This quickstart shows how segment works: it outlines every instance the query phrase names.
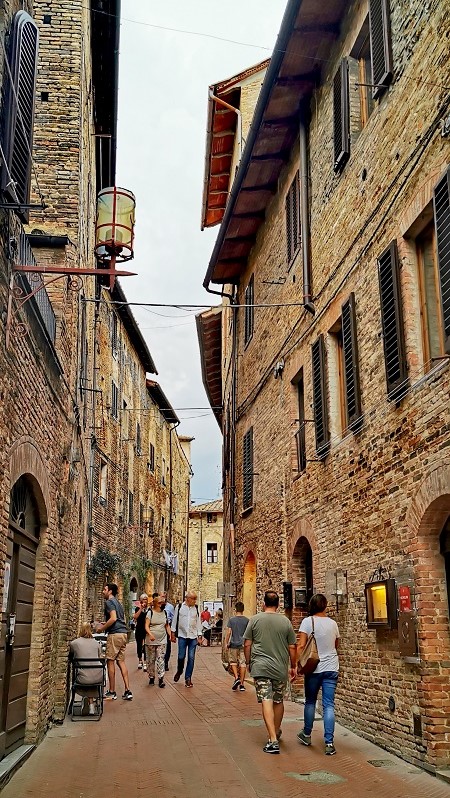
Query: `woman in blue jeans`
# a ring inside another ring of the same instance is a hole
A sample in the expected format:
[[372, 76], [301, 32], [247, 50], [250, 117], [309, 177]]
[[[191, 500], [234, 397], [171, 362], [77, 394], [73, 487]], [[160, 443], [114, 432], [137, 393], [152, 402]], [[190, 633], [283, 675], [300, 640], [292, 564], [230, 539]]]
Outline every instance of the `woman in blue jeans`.
[[313, 673], [305, 676], [305, 694], [304, 727], [297, 735], [300, 742], [307, 746], [311, 746], [311, 734], [313, 727], [316, 703], [320, 688], [322, 688], [323, 721], [324, 725], [325, 755], [334, 755], [336, 751], [334, 744], [334, 730], [335, 724], [334, 701], [338, 678], [339, 662], [337, 651], [339, 643], [339, 630], [336, 622], [327, 616], [327, 598], [322, 594], [316, 594], [311, 599], [309, 605], [309, 616], [302, 621], [299, 631], [298, 656], [302, 652], [312, 631], [314, 617], [314, 633], [317, 645], [320, 661]]

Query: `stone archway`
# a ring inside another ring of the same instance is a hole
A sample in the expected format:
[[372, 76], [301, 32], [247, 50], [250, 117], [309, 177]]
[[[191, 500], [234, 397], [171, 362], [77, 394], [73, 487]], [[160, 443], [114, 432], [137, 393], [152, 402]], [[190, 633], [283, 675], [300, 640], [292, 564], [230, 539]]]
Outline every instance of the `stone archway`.
[[248, 618], [256, 613], [256, 559], [253, 552], [249, 551], [247, 554], [244, 565], [243, 580], [243, 601], [245, 609], [244, 611]]
[[450, 745], [443, 730], [442, 718], [450, 716], [450, 700], [448, 692], [450, 677], [450, 633], [448, 597], [448, 579], [444, 549], [447, 538], [446, 531], [450, 516], [450, 462], [439, 465], [423, 480], [414, 498], [406, 518], [410, 543], [407, 551], [413, 564], [418, 618], [419, 648], [421, 663], [421, 679], [418, 683], [419, 703], [423, 720], [423, 728], [427, 741], [427, 758], [430, 764], [437, 768], [447, 767], [450, 762]]

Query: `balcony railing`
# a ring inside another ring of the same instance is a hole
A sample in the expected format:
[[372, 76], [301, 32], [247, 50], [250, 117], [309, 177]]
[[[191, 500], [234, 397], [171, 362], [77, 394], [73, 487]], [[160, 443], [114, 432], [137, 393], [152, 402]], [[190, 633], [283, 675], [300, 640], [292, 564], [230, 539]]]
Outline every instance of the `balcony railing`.
[[[29, 300], [32, 304], [52, 344], [54, 345], [56, 336], [56, 317], [53, 309], [41, 275], [40, 273], [28, 272], [26, 273], [17, 273], [16, 278], [17, 284], [22, 290], [25, 296], [35, 291], [35, 292]], [[35, 258], [25, 232], [21, 229], [16, 238], [17, 244], [15, 256], [15, 261], [18, 266], [30, 266], [37, 265]], [[36, 290], [40, 284], [42, 287], [38, 290]]]

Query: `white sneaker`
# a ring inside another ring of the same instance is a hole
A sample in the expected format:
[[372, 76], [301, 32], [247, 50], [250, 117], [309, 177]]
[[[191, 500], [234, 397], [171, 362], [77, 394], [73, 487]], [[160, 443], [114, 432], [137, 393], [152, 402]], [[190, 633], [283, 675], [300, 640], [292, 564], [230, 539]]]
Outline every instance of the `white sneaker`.
[[88, 714], [92, 716], [96, 714], [95, 707], [94, 703], [90, 703], [89, 706]]
[[143, 671], [146, 672], [147, 672], [147, 665], [145, 662], [143, 666]]
[[138, 665], [138, 669], [142, 669], [143, 666], [141, 661], [140, 663], [139, 661]]

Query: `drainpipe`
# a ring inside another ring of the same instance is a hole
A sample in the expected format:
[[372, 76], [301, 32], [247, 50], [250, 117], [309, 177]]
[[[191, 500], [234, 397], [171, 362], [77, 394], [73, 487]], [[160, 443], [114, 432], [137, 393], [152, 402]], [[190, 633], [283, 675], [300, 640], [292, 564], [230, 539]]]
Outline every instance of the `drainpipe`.
[[314, 315], [315, 311], [315, 307], [312, 301], [311, 268], [310, 245], [309, 202], [309, 180], [308, 157], [307, 127], [302, 115], [299, 124], [300, 173], [300, 190], [301, 194], [300, 203], [300, 214], [302, 237], [302, 257], [303, 279], [303, 300], [305, 309]]

